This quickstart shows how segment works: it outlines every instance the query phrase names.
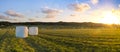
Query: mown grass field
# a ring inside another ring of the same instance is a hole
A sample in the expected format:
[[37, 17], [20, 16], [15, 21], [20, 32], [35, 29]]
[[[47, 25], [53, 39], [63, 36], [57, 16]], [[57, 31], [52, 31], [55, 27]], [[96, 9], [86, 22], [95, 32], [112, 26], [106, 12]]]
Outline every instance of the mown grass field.
[[15, 29], [13, 28], [14, 29], [6, 28], [2, 28], [4, 29], [0, 29], [0, 52], [120, 52], [120, 29], [43, 29], [39, 28], [39, 34], [36, 36], [30, 36], [26, 38], [16, 38], [15, 35]]

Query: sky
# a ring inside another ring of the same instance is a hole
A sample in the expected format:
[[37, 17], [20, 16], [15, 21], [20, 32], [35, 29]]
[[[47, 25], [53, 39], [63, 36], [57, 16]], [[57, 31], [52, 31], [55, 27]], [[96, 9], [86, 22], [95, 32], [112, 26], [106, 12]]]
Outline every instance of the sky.
[[[107, 14], [105, 13], [109, 12], [112, 12], [111, 16], [113, 13], [115, 17], [116, 15], [117, 17], [117, 19], [119, 23], [120, 17], [119, 18], [120, 12], [120, 0], [0, 0], [0, 21], [18, 22], [57, 22], [61, 21], [68, 22], [91, 22], [98, 23], [102, 21], [103, 22], [107, 21], [109, 18], [105, 18]], [[109, 21], [111, 20], [108, 20], [108, 22]]]

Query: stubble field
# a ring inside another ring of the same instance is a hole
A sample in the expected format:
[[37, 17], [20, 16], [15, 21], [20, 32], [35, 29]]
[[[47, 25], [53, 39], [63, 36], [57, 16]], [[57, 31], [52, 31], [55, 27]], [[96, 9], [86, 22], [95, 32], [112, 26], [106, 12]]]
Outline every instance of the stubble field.
[[3, 28], [1, 29], [0, 30], [0, 52], [120, 52], [120, 29], [40, 29], [39, 27], [39, 34], [36, 36], [29, 36], [26, 38], [16, 38], [15, 33], [15, 29], [13, 28]]

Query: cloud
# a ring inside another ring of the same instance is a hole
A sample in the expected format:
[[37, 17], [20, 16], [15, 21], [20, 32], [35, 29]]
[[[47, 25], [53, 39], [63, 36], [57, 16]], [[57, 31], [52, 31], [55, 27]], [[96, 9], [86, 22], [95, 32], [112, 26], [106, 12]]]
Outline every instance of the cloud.
[[118, 6], [120, 9], [120, 4]]
[[5, 20], [15, 20], [17, 19], [13, 19], [7, 16], [1, 15], [0, 13], [0, 19]]
[[13, 17], [23, 17], [25, 16], [13, 10], [9, 10], [4, 13], [6, 14]]
[[77, 12], [84, 12], [90, 9], [91, 8], [88, 4], [84, 3], [80, 3], [82, 4], [71, 4], [70, 3], [69, 8]]
[[76, 14], [70, 14], [71, 17], [78, 17], [80, 15]]
[[35, 16], [35, 18], [39, 18], [41, 16]]
[[89, 0], [93, 3], [91, 4], [96, 4], [100, 1], [98, 0]]
[[47, 8], [43, 8], [42, 11], [42, 13], [46, 14], [46, 17], [49, 18], [54, 18], [55, 17], [62, 12], [64, 11], [56, 9]]
[[6, 16], [0, 14], [0, 19], [6, 20], [10, 19], [8, 18], [10, 17]]
[[73, 17], [77, 15], [74, 14], [69, 15]]
[[27, 20], [31, 21], [35, 21], [35, 19], [34, 18], [30, 18]]

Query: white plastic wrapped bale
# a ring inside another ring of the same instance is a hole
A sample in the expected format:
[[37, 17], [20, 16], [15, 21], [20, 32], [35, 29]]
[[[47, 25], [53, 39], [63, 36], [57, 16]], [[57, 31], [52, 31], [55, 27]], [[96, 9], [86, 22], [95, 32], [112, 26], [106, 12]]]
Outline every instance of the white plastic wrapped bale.
[[28, 37], [28, 28], [25, 26], [16, 26], [16, 37], [23, 38]]
[[29, 35], [38, 35], [38, 27], [29, 27]]

